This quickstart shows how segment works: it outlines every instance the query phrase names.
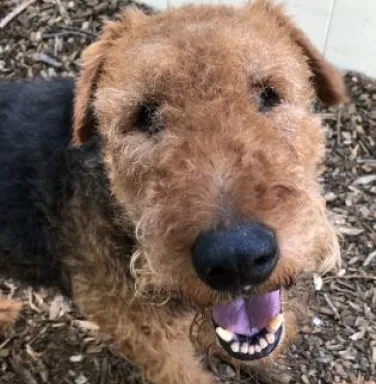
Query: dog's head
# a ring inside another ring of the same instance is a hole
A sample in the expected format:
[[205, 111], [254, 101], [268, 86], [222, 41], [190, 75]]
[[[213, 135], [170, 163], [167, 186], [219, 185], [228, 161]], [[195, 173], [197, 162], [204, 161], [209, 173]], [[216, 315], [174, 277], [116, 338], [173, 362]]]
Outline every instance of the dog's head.
[[310, 113], [314, 94], [324, 103], [335, 105], [345, 101], [346, 94], [342, 78], [312, 45], [305, 35], [285, 15], [282, 9], [267, 1], [256, 1], [242, 10], [225, 7], [187, 7], [149, 16], [135, 10], [128, 11], [120, 21], [109, 23], [98, 41], [84, 52], [82, 73], [77, 85], [73, 143], [80, 144], [96, 133], [100, 135], [112, 193], [132, 226], [137, 245], [131, 266], [140, 288], [167, 291], [186, 298], [201, 308], [209, 308], [222, 347], [233, 357], [246, 361], [269, 355], [280, 342], [283, 326], [282, 290], [293, 282], [300, 273], [329, 268], [337, 262], [339, 257], [337, 240], [326, 216], [325, 205], [317, 181], [318, 167], [324, 153], [324, 136], [320, 121]]

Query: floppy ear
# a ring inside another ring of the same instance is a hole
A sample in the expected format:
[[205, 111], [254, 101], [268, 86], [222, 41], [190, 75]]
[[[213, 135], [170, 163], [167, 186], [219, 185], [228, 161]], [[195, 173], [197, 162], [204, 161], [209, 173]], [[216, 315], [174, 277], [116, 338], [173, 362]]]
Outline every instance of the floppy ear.
[[292, 38], [302, 49], [304, 54], [307, 56], [309, 65], [313, 74], [312, 80], [318, 99], [327, 105], [339, 105], [348, 101], [348, 96], [343, 77], [339, 71], [325, 59], [323, 55], [319, 52], [304, 33], [298, 28], [293, 25], [290, 25], [290, 33]]
[[329, 63], [300, 28], [298, 28], [290, 18], [285, 14], [283, 6], [275, 6], [270, 0], [261, 0], [266, 8], [272, 15], [279, 25], [287, 29], [291, 38], [302, 50], [307, 59], [313, 75], [312, 80], [318, 99], [327, 105], [339, 105], [348, 101], [348, 96], [343, 77], [335, 67]]
[[76, 84], [73, 124], [72, 145], [80, 145], [89, 139], [96, 132], [96, 122], [95, 113], [93, 109], [93, 103], [97, 86], [101, 76], [102, 68], [110, 47], [112, 46], [115, 40], [124, 35], [127, 30], [139, 19], [145, 16], [140, 10], [132, 7], [123, 14], [120, 21], [109, 22], [104, 26], [103, 31], [98, 41], [92, 44], [83, 51], [82, 58], [81, 73]]
[[72, 144], [75, 145], [79, 145], [83, 143], [94, 134], [95, 128], [95, 123], [94, 112], [92, 109], [93, 98], [106, 51], [107, 45], [105, 40], [100, 40], [92, 44], [82, 53], [82, 61], [81, 74], [77, 82], [74, 107], [73, 125]]

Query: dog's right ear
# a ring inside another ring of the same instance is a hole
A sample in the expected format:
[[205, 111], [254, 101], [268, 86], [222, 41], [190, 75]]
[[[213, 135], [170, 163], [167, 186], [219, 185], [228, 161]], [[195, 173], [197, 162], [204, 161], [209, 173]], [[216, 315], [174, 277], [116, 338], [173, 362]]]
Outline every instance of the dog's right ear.
[[98, 41], [92, 44], [83, 51], [82, 58], [81, 73], [76, 84], [73, 123], [72, 144], [77, 146], [87, 141], [90, 137], [94, 135], [96, 130], [96, 118], [93, 106], [96, 91], [102, 72], [103, 65], [109, 50], [116, 40], [120, 37], [124, 36], [136, 22], [146, 16], [141, 10], [132, 7], [124, 13], [119, 21], [108, 22], [104, 27], [101, 35]]
[[77, 82], [76, 87], [73, 121], [72, 145], [79, 145], [85, 142], [88, 138], [92, 136], [95, 130], [95, 118], [92, 104], [101, 69], [107, 48], [107, 41], [102, 38], [100, 40], [90, 45], [82, 54], [82, 59], [81, 74]]

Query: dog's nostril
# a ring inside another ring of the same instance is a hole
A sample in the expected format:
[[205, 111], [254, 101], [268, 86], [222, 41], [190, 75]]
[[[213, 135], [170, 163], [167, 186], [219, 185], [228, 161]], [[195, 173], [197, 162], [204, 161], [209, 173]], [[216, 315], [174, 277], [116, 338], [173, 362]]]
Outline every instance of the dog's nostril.
[[268, 255], [264, 255], [266, 256], [263, 256], [259, 258], [258, 258], [254, 261], [254, 265], [257, 266], [262, 266], [268, 264], [270, 262], [270, 258], [272, 258]]
[[225, 268], [219, 267], [213, 267], [208, 273], [208, 275], [209, 279], [216, 280], [222, 279], [227, 277], [229, 273]]

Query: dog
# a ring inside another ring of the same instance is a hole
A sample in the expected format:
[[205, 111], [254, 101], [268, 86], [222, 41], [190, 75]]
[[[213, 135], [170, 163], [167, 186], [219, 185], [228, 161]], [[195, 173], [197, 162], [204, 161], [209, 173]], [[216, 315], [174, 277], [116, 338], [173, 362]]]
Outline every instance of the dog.
[[328, 218], [318, 179], [324, 152], [324, 133], [319, 119], [313, 114], [312, 103], [315, 97], [328, 105], [339, 105], [348, 99], [341, 74], [327, 62], [281, 7], [268, 0], [257, 0], [241, 8], [222, 6], [186, 6], [150, 16], [134, 9], [127, 10], [120, 19], [107, 24], [98, 40], [83, 52], [81, 73], [75, 85], [70, 79], [5, 83], [0, 86], [0, 208], [0, 269], [2, 274], [34, 285], [57, 286], [73, 299], [83, 313], [98, 324], [102, 332], [112, 337], [123, 354], [131, 357], [140, 365], [145, 379], [155, 384], [214, 383], [214, 375], [205, 370], [196, 356], [198, 352], [219, 357], [239, 368], [266, 369], [272, 360], [283, 354], [295, 335], [294, 284], [303, 274], [327, 271], [338, 264], [340, 255], [337, 238]]

